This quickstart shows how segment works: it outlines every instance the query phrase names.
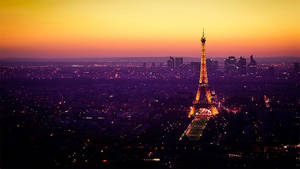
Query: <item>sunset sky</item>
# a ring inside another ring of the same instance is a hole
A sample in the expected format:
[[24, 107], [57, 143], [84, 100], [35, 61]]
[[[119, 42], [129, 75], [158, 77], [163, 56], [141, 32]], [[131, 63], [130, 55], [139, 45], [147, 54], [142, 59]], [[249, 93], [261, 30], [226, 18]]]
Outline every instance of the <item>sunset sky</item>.
[[1, 0], [0, 5], [0, 57], [4, 58], [17, 57], [33, 57], [46, 58], [69, 57], [132, 57], [173, 56], [200, 56], [202, 30], [204, 27], [207, 37], [207, 57], [248, 56], [253, 53], [256, 57], [287, 56], [300, 57], [300, 0]]

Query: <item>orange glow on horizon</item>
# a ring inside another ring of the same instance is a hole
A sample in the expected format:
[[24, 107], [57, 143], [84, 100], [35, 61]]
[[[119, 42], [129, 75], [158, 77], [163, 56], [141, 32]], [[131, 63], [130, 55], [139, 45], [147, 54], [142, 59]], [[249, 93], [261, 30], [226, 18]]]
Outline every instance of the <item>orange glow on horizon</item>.
[[0, 50], [7, 50], [7, 55], [0, 55], [0, 57], [9, 57], [15, 52], [18, 57], [22, 57], [22, 51], [28, 51], [36, 53], [36, 57], [44, 57], [40, 55], [47, 53], [50, 57], [62, 54], [72, 57], [82, 57], [88, 54], [99, 57], [109, 56], [113, 57], [128, 56], [200, 56], [202, 28], [205, 28], [207, 37], [207, 57], [225, 57], [229, 55], [242, 55], [246, 56], [252, 53], [259, 57], [270, 56], [293, 56], [300, 57], [300, 51], [299, 47], [300, 41], [300, 0], [279, 0], [275, 1], [269, 0], [262, 1], [258, 0], [217, 0], [211, 1], [197, 0], [167, 0], [163, 1], [157, 0], [149, 1], [127, 0], [122, 1], [116, 0], [68, 0], [56, 1], [46, 0], [42, 1], [36, 0], [5, 0], [0, 2], [0, 18], [1, 22], [0, 33]]

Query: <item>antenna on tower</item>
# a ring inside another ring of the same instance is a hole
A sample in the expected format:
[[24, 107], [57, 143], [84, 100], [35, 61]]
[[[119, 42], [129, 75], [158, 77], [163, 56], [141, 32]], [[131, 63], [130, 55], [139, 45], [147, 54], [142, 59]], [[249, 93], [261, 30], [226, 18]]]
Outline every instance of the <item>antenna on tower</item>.
[[201, 42], [204, 43], [205, 43], [206, 39], [204, 35], [204, 27], [203, 30], [203, 34], [201, 38]]

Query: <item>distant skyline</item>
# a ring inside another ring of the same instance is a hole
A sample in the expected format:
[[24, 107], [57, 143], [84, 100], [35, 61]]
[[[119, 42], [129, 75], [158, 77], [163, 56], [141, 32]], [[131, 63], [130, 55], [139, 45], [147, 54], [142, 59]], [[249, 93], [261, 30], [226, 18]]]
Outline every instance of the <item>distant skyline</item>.
[[57, 58], [61, 57], [68, 58], [114, 57], [148, 57], [175, 56], [200, 57], [202, 29], [204, 28], [207, 39], [207, 57], [248, 56], [252, 54], [256, 57], [272, 57], [281, 56], [300, 57], [300, 0], [294, 0], [215, 0], [211, 1], [203, 0], [153, 0], [149, 1], [133, 0], [63, 0], [59, 1], [49, 0], [2, 0], [0, 4], [0, 58]]

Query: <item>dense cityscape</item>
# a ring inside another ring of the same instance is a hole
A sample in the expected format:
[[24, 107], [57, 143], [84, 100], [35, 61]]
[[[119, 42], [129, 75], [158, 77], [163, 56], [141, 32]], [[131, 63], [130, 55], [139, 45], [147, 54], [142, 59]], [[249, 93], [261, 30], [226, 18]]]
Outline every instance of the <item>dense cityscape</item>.
[[113, 61], [103, 61], [83, 62], [74, 60], [49, 62], [43, 61], [0, 61], [1, 156], [1, 168], [60, 168], [193, 168], [197, 167], [210, 168], [300, 168], [300, 158], [299, 154], [300, 146], [299, 106], [300, 100], [299, 93], [300, 77], [299, 61], [274, 63], [271, 57], [267, 63], [261, 63], [252, 55], [247, 57], [239, 57], [231, 56], [219, 60], [207, 58], [206, 63], [211, 93], [216, 97], [219, 114], [211, 118], [203, 132], [202, 138], [196, 142], [179, 139], [191, 121], [187, 116], [196, 91], [199, 78], [201, 64], [199, 59], [188, 61], [183, 57], [168, 57], [146, 61], [137, 60], [117, 62]]

